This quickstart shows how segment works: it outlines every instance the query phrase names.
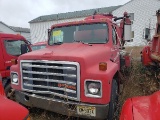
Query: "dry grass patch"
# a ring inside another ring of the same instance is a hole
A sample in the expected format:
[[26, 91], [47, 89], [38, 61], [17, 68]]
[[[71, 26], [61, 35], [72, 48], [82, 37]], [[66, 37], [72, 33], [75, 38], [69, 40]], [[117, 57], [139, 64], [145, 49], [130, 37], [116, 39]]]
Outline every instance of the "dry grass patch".
[[135, 61], [134, 60], [132, 68], [128, 76], [124, 76], [125, 81], [123, 85], [123, 87], [119, 96], [119, 104], [118, 115], [119, 113], [118, 117], [120, 114], [120, 113], [122, 106], [127, 98], [138, 96], [141, 96], [150, 95], [159, 90], [160, 85], [158, 81], [154, 71], [150, 72], [152, 71], [147, 71], [144, 66], [142, 66], [141, 62]]
[[[140, 57], [140, 52], [141, 52], [144, 46], [133, 46], [133, 47], [125, 47], [126, 49], [125, 49], [127, 52], [130, 52], [132, 50], [132, 54], [131, 55], [133, 58], [137, 58]], [[133, 49], [133, 50], [132, 49]]]

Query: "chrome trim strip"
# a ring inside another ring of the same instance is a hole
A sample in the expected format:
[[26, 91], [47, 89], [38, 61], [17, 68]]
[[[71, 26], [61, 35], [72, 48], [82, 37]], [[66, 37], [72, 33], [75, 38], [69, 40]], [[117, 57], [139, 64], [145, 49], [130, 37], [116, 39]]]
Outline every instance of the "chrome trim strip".
[[[44, 94], [49, 94], [57, 96], [66, 98], [74, 100], [77, 100], [77, 98], [73, 97], [71, 97], [57, 93], [52, 92], [48, 91], [43, 91], [29, 90], [25, 90], [23, 91], [29, 92], [33, 92], [32, 96], [38, 96], [33, 93]], [[44, 98], [46, 97], [42, 97], [40, 98]]]
[[59, 90], [71, 93], [76, 94], [76, 91], [65, 88], [53, 87], [41, 85], [36, 85], [24, 83], [25, 86], [32, 87], [41, 88], [48, 89]]
[[71, 85], [76, 86], [76, 83], [72, 82], [65, 81], [61, 80], [49, 79], [33, 78], [25, 77], [24, 77], [22, 78], [26, 80], [28, 80], [32, 81], [30, 80], [34, 81], [42, 81], [51, 82], [62, 83]]
[[[22, 90], [24, 91], [28, 91], [33, 92], [27, 89], [24, 89], [23, 86], [23, 81], [22, 77], [23, 79], [22, 68], [22, 63], [26, 62], [29, 63], [33, 62], [33, 63], [37, 62], [44, 63], [48, 62], [46, 63], [57, 63], [61, 64], [76, 65], [77, 67], [77, 98], [75, 98], [67, 96], [67, 98], [72, 99], [70, 100], [80, 101], [80, 64], [77, 62], [63, 61], [56, 61], [42, 60], [20, 60], [20, 66], [21, 78], [21, 82]], [[53, 94], [58, 94], [56, 93], [55, 93]]]
[[62, 76], [72, 77], [76, 77], [76, 75], [70, 74], [65, 74], [57, 73], [43, 72], [29, 71], [23, 70], [23, 73], [27, 73], [36, 74], [49, 75]]
[[43, 68], [47, 68], [58, 69], [62, 69], [65, 70], [63, 69], [70, 70], [76, 70], [76, 68], [72, 67], [64, 67], [58, 66], [54, 66], [40, 65], [23, 65], [21, 66], [28, 67], [32, 67]]

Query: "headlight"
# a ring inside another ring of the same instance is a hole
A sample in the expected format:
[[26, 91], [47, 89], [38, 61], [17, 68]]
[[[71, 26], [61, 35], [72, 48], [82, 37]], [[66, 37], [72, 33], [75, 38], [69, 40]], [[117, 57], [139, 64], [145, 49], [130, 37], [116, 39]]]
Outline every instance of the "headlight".
[[91, 97], [98, 98], [102, 97], [102, 88], [101, 81], [91, 80], [93, 81], [87, 80], [85, 83], [85, 94], [87, 97]]
[[89, 93], [94, 94], [92, 95], [96, 95], [100, 90], [100, 85], [96, 83], [89, 83], [88, 88]]
[[11, 73], [11, 83], [14, 84], [18, 85], [18, 74], [16, 73]]

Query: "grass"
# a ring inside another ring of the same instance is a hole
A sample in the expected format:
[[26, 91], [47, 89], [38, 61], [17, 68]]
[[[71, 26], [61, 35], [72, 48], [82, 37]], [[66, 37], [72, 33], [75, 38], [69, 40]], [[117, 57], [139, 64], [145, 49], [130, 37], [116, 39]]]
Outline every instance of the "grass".
[[140, 52], [142, 51], [143, 47], [144, 46], [136, 46], [132, 47], [125, 47], [125, 50], [130, 53], [132, 50], [132, 55], [131, 53], [132, 58], [139, 58], [140, 56]]

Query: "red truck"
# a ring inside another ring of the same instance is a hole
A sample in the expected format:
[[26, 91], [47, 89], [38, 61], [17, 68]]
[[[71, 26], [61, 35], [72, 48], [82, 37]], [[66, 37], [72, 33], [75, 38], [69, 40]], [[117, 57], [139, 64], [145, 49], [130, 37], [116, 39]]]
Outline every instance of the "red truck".
[[[149, 96], [143, 96], [131, 98], [127, 99], [125, 103], [122, 108], [121, 117], [120, 115], [120, 120], [159, 120], [160, 118], [160, 96], [160, 91], [159, 91]], [[160, 71], [159, 72], [160, 64], [160, 9], [156, 12], [157, 18], [157, 25], [155, 34], [153, 37], [152, 41], [149, 42], [149, 45], [145, 46], [142, 51], [141, 53], [142, 55], [142, 64], [147, 68], [150, 70], [154, 71], [157, 75], [155, 76], [159, 75]], [[147, 34], [146, 36], [148, 36]]]
[[47, 43], [48, 42], [38, 42], [36, 43], [31, 45], [31, 47], [32, 51], [42, 49], [46, 47]]
[[[118, 76], [121, 67], [125, 65], [125, 63], [129, 64], [129, 55], [122, 56], [120, 53], [124, 53], [119, 49], [122, 49], [125, 42], [131, 40], [131, 22], [127, 13], [125, 12], [123, 17], [117, 18], [110, 14], [95, 14], [84, 19], [84, 20], [53, 25], [48, 32], [48, 44], [46, 48], [42, 50], [34, 51], [23, 55], [18, 58], [18, 64], [11, 67], [12, 87], [16, 90], [15, 92], [16, 100], [21, 103], [27, 106], [40, 108], [55, 112], [66, 115], [94, 119], [103, 119], [107, 118], [110, 120], [113, 118], [117, 100], [118, 96], [118, 91], [120, 80]], [[116, 24], [116, 20], [121, 20], [120, 25]]]
[[[160, 66], [159, 62], [160, 64], [160, 10], [158, 10], [156, 14], [157, 14], [157, 25], [155, 35], [153, 37], [152, 41], [149, 41], [149, 45], [145, 46], [142, 51], [141, 53], [142, 55], [142, 64], [147, 67], [152, 67], [153, 69], [153, 67], [157, 70], [158, 70]], [[149, 35], [144, 35], [147, 36]]]
[[[13, 63], [11, 62], [16, 62], [17, 58], [22, 54], [21, 48], [21, 44], [26, 44], [27, 46], [28, 42], [27, 41], [23, 36], [10, 34], [0, 33], [0, 49], [1, 47], [0, 52], [0, 73], [2, 76], [2, 81], [5, 88], [5, 91], [8, 97], [9, 97], [8, 94], [9, 96], [11, 91], [10, 80], [10, 68]], [[30, 46], [27, 47], [28, 51], [32, 50], [30, 48]]]
[[0, 120], [30, 120], [29, 113], [29, 111], [28, 110], [17, 103], [10, 100], [6, 98], [2, 83], [1, 74], [0, 77]]

